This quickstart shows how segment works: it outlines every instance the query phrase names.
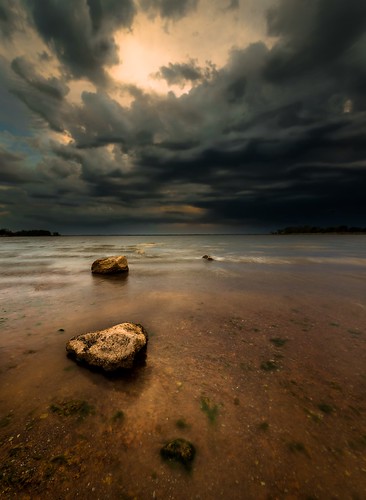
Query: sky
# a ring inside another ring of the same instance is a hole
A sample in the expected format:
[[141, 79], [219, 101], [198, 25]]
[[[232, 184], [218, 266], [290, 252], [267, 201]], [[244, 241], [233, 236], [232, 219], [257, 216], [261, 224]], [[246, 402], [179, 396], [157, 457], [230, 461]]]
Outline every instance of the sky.
[[269, 232], [293, 224], [366, 226], [366, 2], [362, 0], [0, 0], [0, 227], [11, 229], [46, 229], [64, 234], [235, 233]]

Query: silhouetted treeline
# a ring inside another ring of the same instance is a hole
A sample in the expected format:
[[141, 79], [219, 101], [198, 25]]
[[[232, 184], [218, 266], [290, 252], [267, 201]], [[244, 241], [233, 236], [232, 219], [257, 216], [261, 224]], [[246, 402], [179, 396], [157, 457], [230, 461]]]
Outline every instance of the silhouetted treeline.
[[0, 229], [0, 236], [11, 236], [9, 237], [16, 236], [59, 236], [59, 232], [51, 232], [47, 230], [23, 230], [14, 232], [8, 229]]
[[299, 234], [348, 234], [366, 234], [366, 227], [351, 227], [344, 225], [328, 227], [320, 227], [314, 226], [305, 225], [301, 226], [292, 226], [281, 229], [271, 233], [276, 235]]

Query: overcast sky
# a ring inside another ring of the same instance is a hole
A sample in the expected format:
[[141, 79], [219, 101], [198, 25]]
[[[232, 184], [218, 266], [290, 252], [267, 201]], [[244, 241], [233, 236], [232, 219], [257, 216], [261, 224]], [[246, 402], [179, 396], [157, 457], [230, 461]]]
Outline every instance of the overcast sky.
[[0, 0], [0, 227], [19, 229], [43, 228], [67, 234], [187, 232], [263, 232], [296, 224], [329, 225], [366, 225], [366, 0]]

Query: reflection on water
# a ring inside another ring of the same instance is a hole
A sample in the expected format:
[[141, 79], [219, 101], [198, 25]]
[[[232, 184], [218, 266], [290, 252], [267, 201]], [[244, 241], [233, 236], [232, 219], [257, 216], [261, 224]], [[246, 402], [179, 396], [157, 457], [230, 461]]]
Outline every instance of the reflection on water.
[[98, 286], [116, 286], [120, 288], [126, 286], [128, 283], [129, 276], [128, 273], [122, 273], [120, 274], [107, 276], [105, 275], [92, 274], [92, 279], [93, 285]]
[[[116, 237], [2, 238], [0, 250], [0, 420], [1, 460], [0, 496], [42, 498], [230, 498], [363, 498], [366, 494], [365, 464], [366, 316], [365, 237], [286, 237], [157, 237], [148, 237]], [[126, 321], [142, 323], [149, 333], [146, 363], [126, 377], [107, 377], [80, 366], [66, 357], [65, 344], [70, 337]], [[198, 451], [191, 472], [162, 460], [159, 451], [168, 440], [181, 437], [193, 442]], [[113, 277], [91, 275], [90, 266], [97, 257], [126, 254], [131, 272]], [[85, 413], [66, 416], [51, 410], [65, 405], [83, 408]], [[207, 253], [217, 258], [209, 263], [200, 258]]]

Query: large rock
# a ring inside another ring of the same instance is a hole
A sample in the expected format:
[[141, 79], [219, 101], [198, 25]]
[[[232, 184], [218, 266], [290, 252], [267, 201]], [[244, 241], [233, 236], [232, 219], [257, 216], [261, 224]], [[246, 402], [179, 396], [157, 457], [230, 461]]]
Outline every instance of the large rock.
[[125, 256], [112, 256], [110, 257], [102, 258], [97, 260], [93, 262], [91, 269], [92, 273], [99, 274], [107, 274], [124, 273], [129, 271], [127, 260]]
[[136, 355], [146, 346], [148, 338], [148, 334], [141, 325], [132, 323], [122, 323], [107, 329], [84, 334], [74, 337], [67, 342], [66, 346], [66, 350], [69, 356], [77, 360], [85, 363], [93, 367], [98, 367], [108, 372], [123, 369], [128, 369], [132, 368]]

